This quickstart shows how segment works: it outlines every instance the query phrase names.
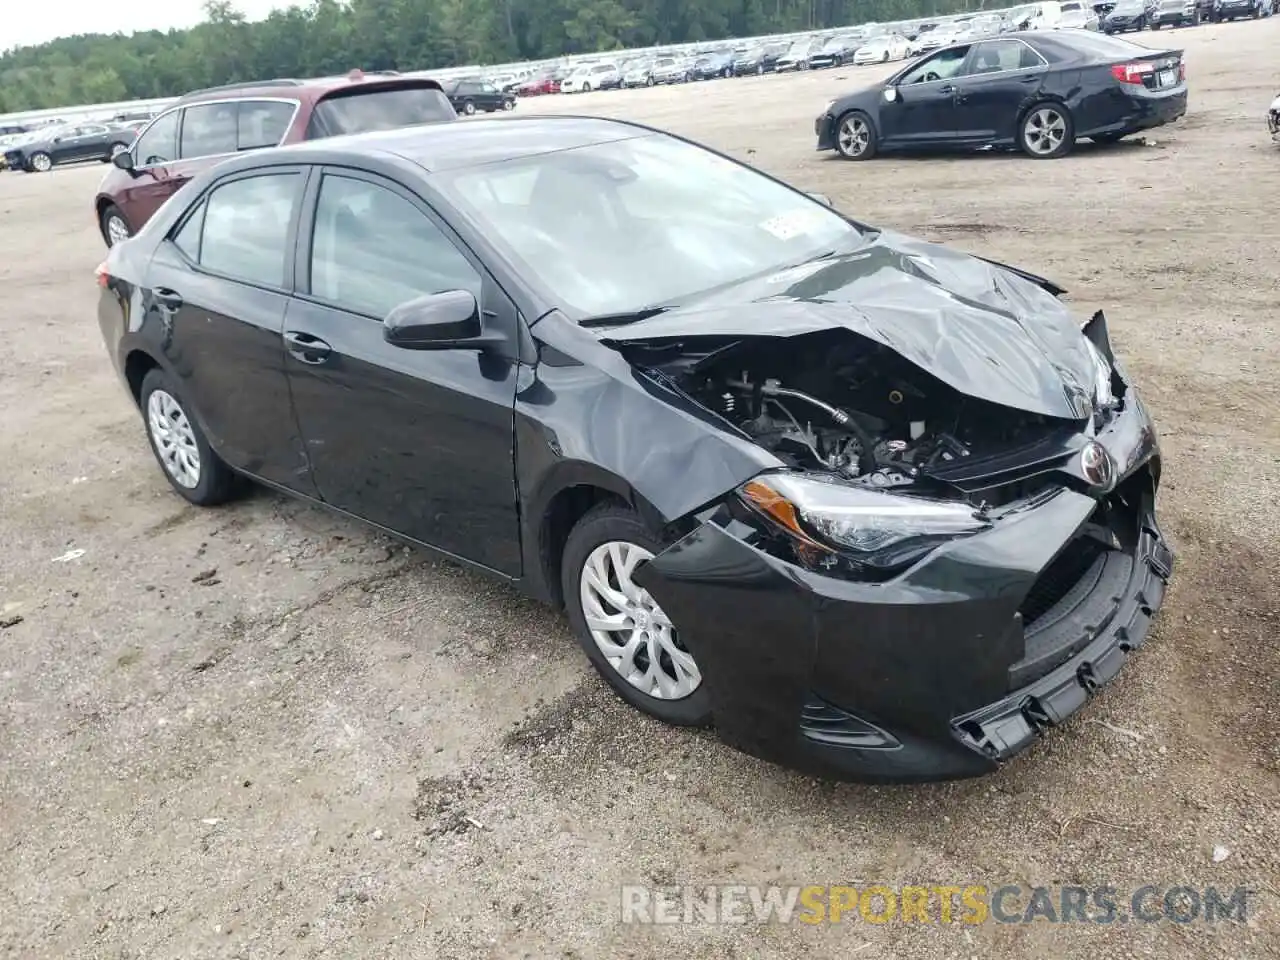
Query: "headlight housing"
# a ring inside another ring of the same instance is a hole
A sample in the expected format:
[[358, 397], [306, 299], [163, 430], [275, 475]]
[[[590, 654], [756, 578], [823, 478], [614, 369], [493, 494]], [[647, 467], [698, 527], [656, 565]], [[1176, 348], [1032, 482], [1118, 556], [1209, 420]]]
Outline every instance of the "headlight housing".
[[800, 562], [807, 567], [850, 574], [859, 578], [883, 579], [906, 568], [943, 542], [981, 532], [991, 526], [991, 521], [971, 505], [881, 492], [853, 485], [819, 474], [770, 473], [757, 476], [737, 490], [743, 501], [789, 539]]
[[1092, 358], [1094, 371], [1093, 397], [1094, 407], [1100, 410], [1112, 405], [1116, 401], [1112, 388], [1112, 366], [1093, 342], [1086, 338], [1085, 342]]

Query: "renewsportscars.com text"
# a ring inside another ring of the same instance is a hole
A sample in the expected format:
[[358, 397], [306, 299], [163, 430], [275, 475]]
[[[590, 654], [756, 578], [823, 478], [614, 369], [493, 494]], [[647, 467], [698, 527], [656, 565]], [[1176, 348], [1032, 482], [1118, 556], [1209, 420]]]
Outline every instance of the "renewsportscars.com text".
[[1065, 885], [1043, 886], [1004, 884], [869, 886], [821, 885], [791, 886], [731, 885], [623, 886], [620, 899], [621, 922], [633, 924], [864, 923], [982, 924], [1071, 923], [1112, 924], [1170, 922], [1179, 924], [1247, 921], [1254, 891], [1245, 887], [1229, 888], [1146, 885], [1134, 888]]

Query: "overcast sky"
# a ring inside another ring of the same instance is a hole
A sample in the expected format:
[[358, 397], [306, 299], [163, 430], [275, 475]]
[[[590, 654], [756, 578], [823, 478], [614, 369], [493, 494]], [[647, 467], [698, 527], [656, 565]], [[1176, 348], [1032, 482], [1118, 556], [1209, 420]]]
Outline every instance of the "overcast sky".
[[[92, 0], [0, 0], [0, 52], [19, 46], [41, 43], [58, 37], [86, 33], [106, 33], [189, 27], [199, 22], [203, 15], [203, 0], [162, 0], [155, 2]], [[232, 0], [234, 6], [252, 20], [265, 18], [274, 8], [294, 5], [295, 0]]]

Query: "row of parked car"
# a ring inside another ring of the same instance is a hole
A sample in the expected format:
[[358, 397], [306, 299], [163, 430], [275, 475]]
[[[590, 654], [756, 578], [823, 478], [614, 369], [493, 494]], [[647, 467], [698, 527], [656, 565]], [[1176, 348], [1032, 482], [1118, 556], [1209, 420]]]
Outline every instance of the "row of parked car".
[[1101, 29], [1108, 34], [1114, 34], [1148, 29], [1157, 30], [1162, 28], [1198, 25], [1203, 22], [1225, 22], [1238, 19], [1257, 19], [1275, 14], [1280, 7], [1280, 0], [1119, 0], [1102, 18]]
[[870, 24], [788, 40], [756, 41], [710, 47], [693, 55], [671, 51], [548, 66], [524, 76], [501, 74], [489, 78], [491, 83], [520, 97], [652, 86], [740, 76], [889, 62], [917, 56], [950, 44], [1016, 30], [1086, 25], [1088, 5], [1082, 2], [1044, 2], [999, 12], [976, 13], [947, 19]]

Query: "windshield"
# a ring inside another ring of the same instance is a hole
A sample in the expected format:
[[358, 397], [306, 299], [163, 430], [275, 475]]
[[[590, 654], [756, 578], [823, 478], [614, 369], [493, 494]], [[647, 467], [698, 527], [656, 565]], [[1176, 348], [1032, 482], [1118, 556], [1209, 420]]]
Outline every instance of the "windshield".
[[570, 313], [583, 317], [631, 313], [652, 305], [682, 303], [703, 293], [860, 243], [860, 232], [830, 208], [737, 163], [674, 138], [653, 134], [437, 174], [432, 179], [457, 207], [480, 224], [482, 232], [543, 285], [551, 299]]
[[456, 119], [456, 114], [444, 93], [436, 88], [416, 86], [408, 87], [345, 91], [325, 98], [315, 106], [308, 130], [308, 138], [377, 131]]

